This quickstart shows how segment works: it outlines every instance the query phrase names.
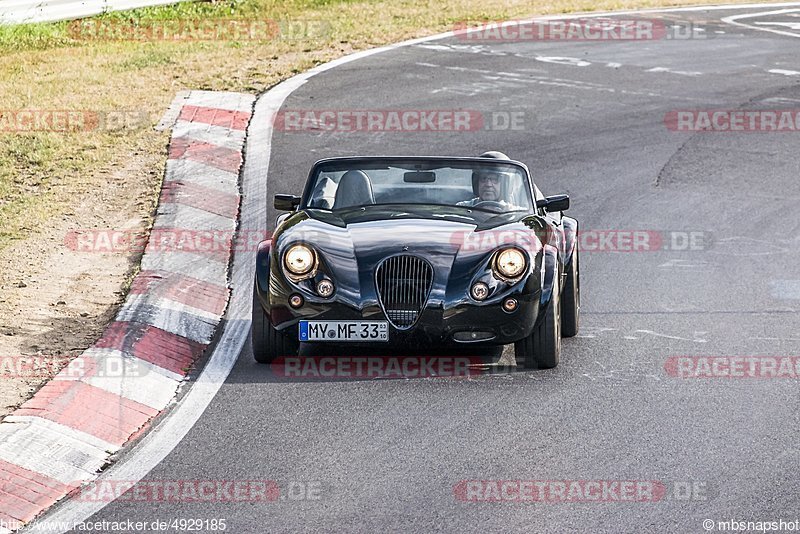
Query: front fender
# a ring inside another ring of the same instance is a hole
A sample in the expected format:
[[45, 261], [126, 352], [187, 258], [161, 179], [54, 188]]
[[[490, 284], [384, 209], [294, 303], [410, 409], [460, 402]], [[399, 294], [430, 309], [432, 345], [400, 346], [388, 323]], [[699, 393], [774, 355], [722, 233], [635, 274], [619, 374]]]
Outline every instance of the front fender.
[[266, 311], [268, 308], [269, 299], [268, 297], [271, 263], [271, 254], [272, 240], [266, 240], [259, 243], [256, 255], [255, 289], [258, 293], [258, 299]]
[[558, 271], [559, 262], [558, 261], [558, 250], [554, 247], [550, 245], [545, 245], [544, 250], [544, 260], [542, 266], [543, 271], [541, 276], [542, 284], [542, 290], [540, 300], [540, 307], [543, 308], [551, 301], [554, 286], [554, 282]]
[[568, 217], [563, 217], [562, 221], [564, 228], [565, 240], [564, 261], [564, 265], [569, 265], [572, 259], [574, 253], [577, 249], [578, 237], [578, 220]]

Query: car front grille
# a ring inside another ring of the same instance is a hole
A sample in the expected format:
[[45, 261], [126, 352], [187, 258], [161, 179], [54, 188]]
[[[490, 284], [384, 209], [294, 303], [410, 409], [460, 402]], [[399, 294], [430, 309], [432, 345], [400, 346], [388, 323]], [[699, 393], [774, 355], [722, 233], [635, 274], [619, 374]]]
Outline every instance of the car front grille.
[[428, 262], [418, 257], [409, 255], [390, 256], [378, 266], [376, 273], [376, 281], [380, 303], [390, 323], [397, 329], [404, 330], [411, 328], [416, 322], [425, 306], [433, 283], [433, 269]]

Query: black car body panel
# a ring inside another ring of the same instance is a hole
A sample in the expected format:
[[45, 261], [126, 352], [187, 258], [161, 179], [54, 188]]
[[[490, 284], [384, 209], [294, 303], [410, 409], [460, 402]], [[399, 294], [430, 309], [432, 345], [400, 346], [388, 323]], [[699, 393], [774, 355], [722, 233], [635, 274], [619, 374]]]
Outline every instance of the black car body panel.
[[[257, 299], [275, 329], [297, 340], [299, 320], [388, 320], [379, 295], [376, 272], [383, 261], [392, 256], [405, 255], [419, 257], [432, 267], [433, 279], [422, 311], [412, 328], [398, 328], [390, 321], [390, 343], [416, 346], [465, 343], [452, 338], [456, 332], [483, 332], [478, 344], [498, 345], [512, 343], [530, 334], [542, 308], [550, 301], [554, 277], [564, 273], [576, 243], [577, 221], [557, 214], [517, 212], [493, 213], [465, 208], [419, 204], [377, 205], [332, 211], [306, 207], [310, 190], [308, 186], [298, 209], [282, 219], [271, 239], [260, 244], [257, 256], [256, 283]], [[288, 276], [283, 265], [283, 256], [287, 249], [297, 243], [307, 244], [317, 251], [318, 265], [314, 275], [307, 280], [297, 281]], [[510, 283], [495, 276], [491, 264], [498, 250], [510, 245], [522, 250], [527, 259], [527, 269], [521, 278]], [[334, 281], [336, 289], [331, 297], [323, 298], [316, 291], [316, 284], [324, 278]], [[471, 297], [470, 288], [479, 280], [489, 287], [488, 297], [479, 302]], [[501, 303], [511, 296], [520, 304], [513, 312], [504, 311]], [[290, 295], [302, 295], [305, 304], [296, 309], [289, 305]], [[428, 158], [437, 161], [471, 161], [475, 158]], [[335, 161], [346, 163], [362, 158], [339, 158], [316, 163]]]

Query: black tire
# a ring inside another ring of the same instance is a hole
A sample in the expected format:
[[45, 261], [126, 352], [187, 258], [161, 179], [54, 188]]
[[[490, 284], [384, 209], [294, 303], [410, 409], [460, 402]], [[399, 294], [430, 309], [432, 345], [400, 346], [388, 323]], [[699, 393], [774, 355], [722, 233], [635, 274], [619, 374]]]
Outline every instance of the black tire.
[[297, 356], [300, 341], [296, 341], [276, 330], [272, 325], [258, 300], [256, 289], [254, 286], [251, 337], [253, 357], [258, 363], [267, 364], [271, 363], [275, 358], [283, 356]]
[[540, 318], [531, 335], [515, 343], [515, 355], [517, 362], [523, 361], [526, 368], [537, 369], [549, 369], [554, 368], [559, 364], [561, 348], [560, 295], [557, 276], [554, 282], [553, 294], [550, 301], [544, 310], [544, 316]]
[[565, 338], [572, 337], [578, 334], [579, 330], [580, 314], [580, 285], [579, 262], [578, 250], [576, 246], [573, 256], [567, 268], [567, 276], [562, 297], [561, 314], [561, 336]]

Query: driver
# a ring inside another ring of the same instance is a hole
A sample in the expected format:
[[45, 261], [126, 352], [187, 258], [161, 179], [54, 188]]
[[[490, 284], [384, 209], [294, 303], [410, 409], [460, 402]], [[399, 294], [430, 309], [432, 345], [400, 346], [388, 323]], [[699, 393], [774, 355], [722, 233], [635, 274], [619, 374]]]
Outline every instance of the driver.
[[[504, 205], [511, 205], [505, 200], [506, 195], [505, 191], [506, 187], [507, 174], [496, 170], [488, 169], [480, 169], [473, 171], [472, 178], [473, 192], [478, 196], [470, 200], [458, 202], [456, 206], [474, 206], [481, 202], [494, 202]], [[479, 156], [481, 158], [507, 160], [511, 159], [506, 155], [496, 151], [490, 151], [484, 153]]]

